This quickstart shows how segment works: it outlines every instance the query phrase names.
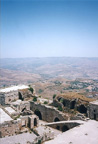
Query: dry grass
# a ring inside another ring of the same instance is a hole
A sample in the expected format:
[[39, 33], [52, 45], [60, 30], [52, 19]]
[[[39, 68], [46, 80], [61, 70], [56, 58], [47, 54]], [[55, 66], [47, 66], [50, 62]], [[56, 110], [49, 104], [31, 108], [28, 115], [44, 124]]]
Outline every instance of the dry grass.
[[18, 91], [27, 92], [28, 90], [28, 88], [24, 88], [26, 89], [21, 89]]
[[69, 92], [67, 93], [66, 93], [58, 95], [58, 97], [61, 97], [69, 99], [77, 98], [83, 101], [90, 102], [96, 100], [94, 99], [88, 98], [83, 95], [83, 94], [73, 92]]

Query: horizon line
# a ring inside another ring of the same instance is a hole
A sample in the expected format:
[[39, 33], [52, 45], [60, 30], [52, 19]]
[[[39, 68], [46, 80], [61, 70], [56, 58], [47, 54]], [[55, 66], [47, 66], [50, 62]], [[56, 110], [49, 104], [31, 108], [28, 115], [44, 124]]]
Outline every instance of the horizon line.
[[43, 57], [45, 56], [41, 57], [42, 56], [39, 57], [35, 56], [37, 57], [32, 56], [34, 57], [5, 57], [0, 59], [18, 59], [31, 58], [98, 58], [98, 57], [94, 56], [96, 57], [92, 56], [94, 57], [90, 56], [47, 56]]

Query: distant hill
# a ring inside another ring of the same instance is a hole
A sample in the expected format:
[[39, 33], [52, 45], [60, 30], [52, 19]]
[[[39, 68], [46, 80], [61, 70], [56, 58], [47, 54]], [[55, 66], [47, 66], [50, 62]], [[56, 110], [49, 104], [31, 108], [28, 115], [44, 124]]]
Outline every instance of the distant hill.
[[66, 57], [51, 57], [49, 58], [23, 58], [1, 59], [1, 68], [4, 69], [19, 71], [26, 72], [30, 73], [39, 74], [44, 78], [56, 77], [61, 76], [65, 78], [71, 79], [80, 78], [98, 79], [98, 58], [84, 58]]
[[97, 88], [98, 80], [98, 58], [82, 58], [64, 57], [52, 57], [48, 58], [29, 58], [1, 59], [0, 74], [0, 87], [6, 87], [11, 85], [24, 84], [31, 84], [35, 85], [35, 87], [37, 94], [48, 98], [52, 98], [53, 94], [59, 94], [71, 91], [74, 91], [84, 93], [90, 90], [86, 90], [86, 89], [89, 85], [93, 90], [94, 88], [93, 93], [86, 93], [86, 95], [90, 96], [94, 95], [98, 93], [98, 86]]
[[36, 82], [40, 80], [41, 79], [42, 80], [40, 75], [36, 74], [29, 73], [16, 70], [2, 69], [0, 69], [0, 87], [6, 87], [12, 85], [24, 84], [28, 84]]

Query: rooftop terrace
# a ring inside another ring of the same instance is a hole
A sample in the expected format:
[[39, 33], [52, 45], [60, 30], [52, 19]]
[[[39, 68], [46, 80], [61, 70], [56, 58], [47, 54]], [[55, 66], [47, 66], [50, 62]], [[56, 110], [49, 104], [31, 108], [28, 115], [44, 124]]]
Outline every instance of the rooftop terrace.
[[83, 124], [79, 126], [69, 130], [61, 134], [60, 133], [57, 137], [56, 136], [54, 140], [51, 140], [44, 143], [45, 144], [53, 144], [51, 143], [56, 144], [98, 144], [98, 122], [93, 120], [90, 120], [88, 121]]
[[12, 86], [7, 88], [1, 89], [0, 88], [0, 92], [7, 93], [5, 92], [15, 91], [21, 89], [25, 89], [30, 88], [28, 86], [24, 85], [20, 85], [16, 86]]
[[98, 105], [98, 100], [95, 101], [91, 102], [89, 103], [91, 104]]

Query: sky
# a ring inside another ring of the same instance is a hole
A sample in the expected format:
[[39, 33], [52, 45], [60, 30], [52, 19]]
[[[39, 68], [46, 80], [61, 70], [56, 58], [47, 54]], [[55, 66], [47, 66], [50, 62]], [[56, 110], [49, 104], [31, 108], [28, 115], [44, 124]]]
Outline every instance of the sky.
[[1, 40], [1, 46], [0, 50], [1, 54], [1, 58], [9, 58], [32, 57], [63, 57], [61, 56], [70, 57], [98, 57], [98, 0], [62, 0], [1, 0], [1, 12], [0, 17], [1, 23], [0, 21], [1, 26], [0, 28], [1, 34], [0, 32]]

